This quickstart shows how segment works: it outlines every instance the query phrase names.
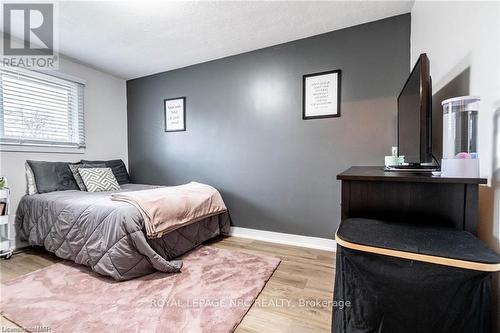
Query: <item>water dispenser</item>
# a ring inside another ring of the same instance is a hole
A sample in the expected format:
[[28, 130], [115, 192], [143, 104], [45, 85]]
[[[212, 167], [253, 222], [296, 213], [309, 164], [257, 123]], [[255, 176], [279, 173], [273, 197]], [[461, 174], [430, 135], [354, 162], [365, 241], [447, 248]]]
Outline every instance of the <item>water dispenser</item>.
[[443, 157], [441, 165], [442, 171], [442, 175], [446, 177], [460, 177], [479, 178], [478, 135], [478, 115], [480, 98], [472, 96], [461, 96], [442, 101], [443, 111]]

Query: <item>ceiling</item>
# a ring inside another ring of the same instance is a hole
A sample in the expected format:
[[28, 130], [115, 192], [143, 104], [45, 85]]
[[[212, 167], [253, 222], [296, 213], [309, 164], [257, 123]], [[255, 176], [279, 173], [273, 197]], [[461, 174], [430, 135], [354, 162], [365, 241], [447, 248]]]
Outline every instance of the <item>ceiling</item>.
[[191, 65], [278, 44], [400, 14], [409, 13], [414, 1], [388, 1], [384, 2], [362, 1], [305, 1], [301, 2], [283, 1], [192, 2], [148, 1], [77, 1], [73, 2], [59, 2], [59, 17], [60, 53], [74, 59], [125, 79], [135, 78]]

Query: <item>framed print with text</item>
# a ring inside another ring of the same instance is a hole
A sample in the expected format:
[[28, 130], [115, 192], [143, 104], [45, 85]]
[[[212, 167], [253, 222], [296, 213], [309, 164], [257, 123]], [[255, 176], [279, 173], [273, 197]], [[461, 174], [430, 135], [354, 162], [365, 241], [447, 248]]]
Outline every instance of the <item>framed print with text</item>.
[[169, 132], [186, 131], [186, 97], [177, 97], [179, 98], [164, 99], [164, 110], [165, 128], [165, 132]]
[[303, 119], [314, 119], [334, 117], [340, 117], [341, 70], [330, 71], [303, 75]]

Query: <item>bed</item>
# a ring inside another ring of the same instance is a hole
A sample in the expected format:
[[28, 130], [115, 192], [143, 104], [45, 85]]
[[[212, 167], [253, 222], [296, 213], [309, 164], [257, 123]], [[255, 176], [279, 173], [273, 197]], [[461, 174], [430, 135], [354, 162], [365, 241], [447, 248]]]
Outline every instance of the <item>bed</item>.
[[175, 230], [157, 239], [147, 239], [144, 228], [144, 221], [139, 211], [128, 203], [111, 200], [111, 193], [135, 191], [155, 188], [159, 186], [135, 184], [122, 184], [120, 190], [112, 192], [90, 192], [74, 190], [58, 191], [40, 194], [26, 195], [20, 201], [16, 216], [16, 221], [21, 238], [33, 246], [42, 246], [59, 257], [90, 267], [93, 271], [120, 281], [142, 276], [156, 271], [171, 272], [177, 271], [182, 263], [173, 259], [194, 248], [205, 241], [229, 231], [230, 218], [227, 212], [209, 217]]

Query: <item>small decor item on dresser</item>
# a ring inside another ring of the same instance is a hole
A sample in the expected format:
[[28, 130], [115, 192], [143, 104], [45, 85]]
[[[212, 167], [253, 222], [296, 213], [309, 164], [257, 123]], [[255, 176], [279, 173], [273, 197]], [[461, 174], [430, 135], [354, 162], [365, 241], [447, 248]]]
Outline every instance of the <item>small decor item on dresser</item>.
[[186, 97], [177, 97], [179, 98], [164, 99], [164, 110], [165, 128], [165, 132], [169, 132], [186, 131], [186, 116], [185, 112], [186, 104]]
[[6, 179], [5, 177], [0, 177], [0, 190], [5, 188], [7, 186]]
[[78, 170], [88, 192], [114, 191], [121, 189], [115, 177], [112, 172], [111, 168], [80, 168]]
[[340, 117], [341, 77], [341, 70], [330, 71], [310, 74], [303, 76], [303, 120], [334, 117]]
[[443, 110], [443, 158], [441, 163], [442, 177], [452, 177], [479, 178], [478, 134], [478, 115], [480, 98], [472, 96], [463, 96], [449, 99], [442, 102]]
[[385, 156], [385, 166], [388, 167], [395, 166], [399, 166], [404, 164], [404, 156]]
[[398, 156], [398, 154], [397, 147], [392, 147], [392, 155], [390, 156], [385, 156], [385, 162], [384, 164], [386, 167], [397, 166], [404, 164], [404, 156]]

